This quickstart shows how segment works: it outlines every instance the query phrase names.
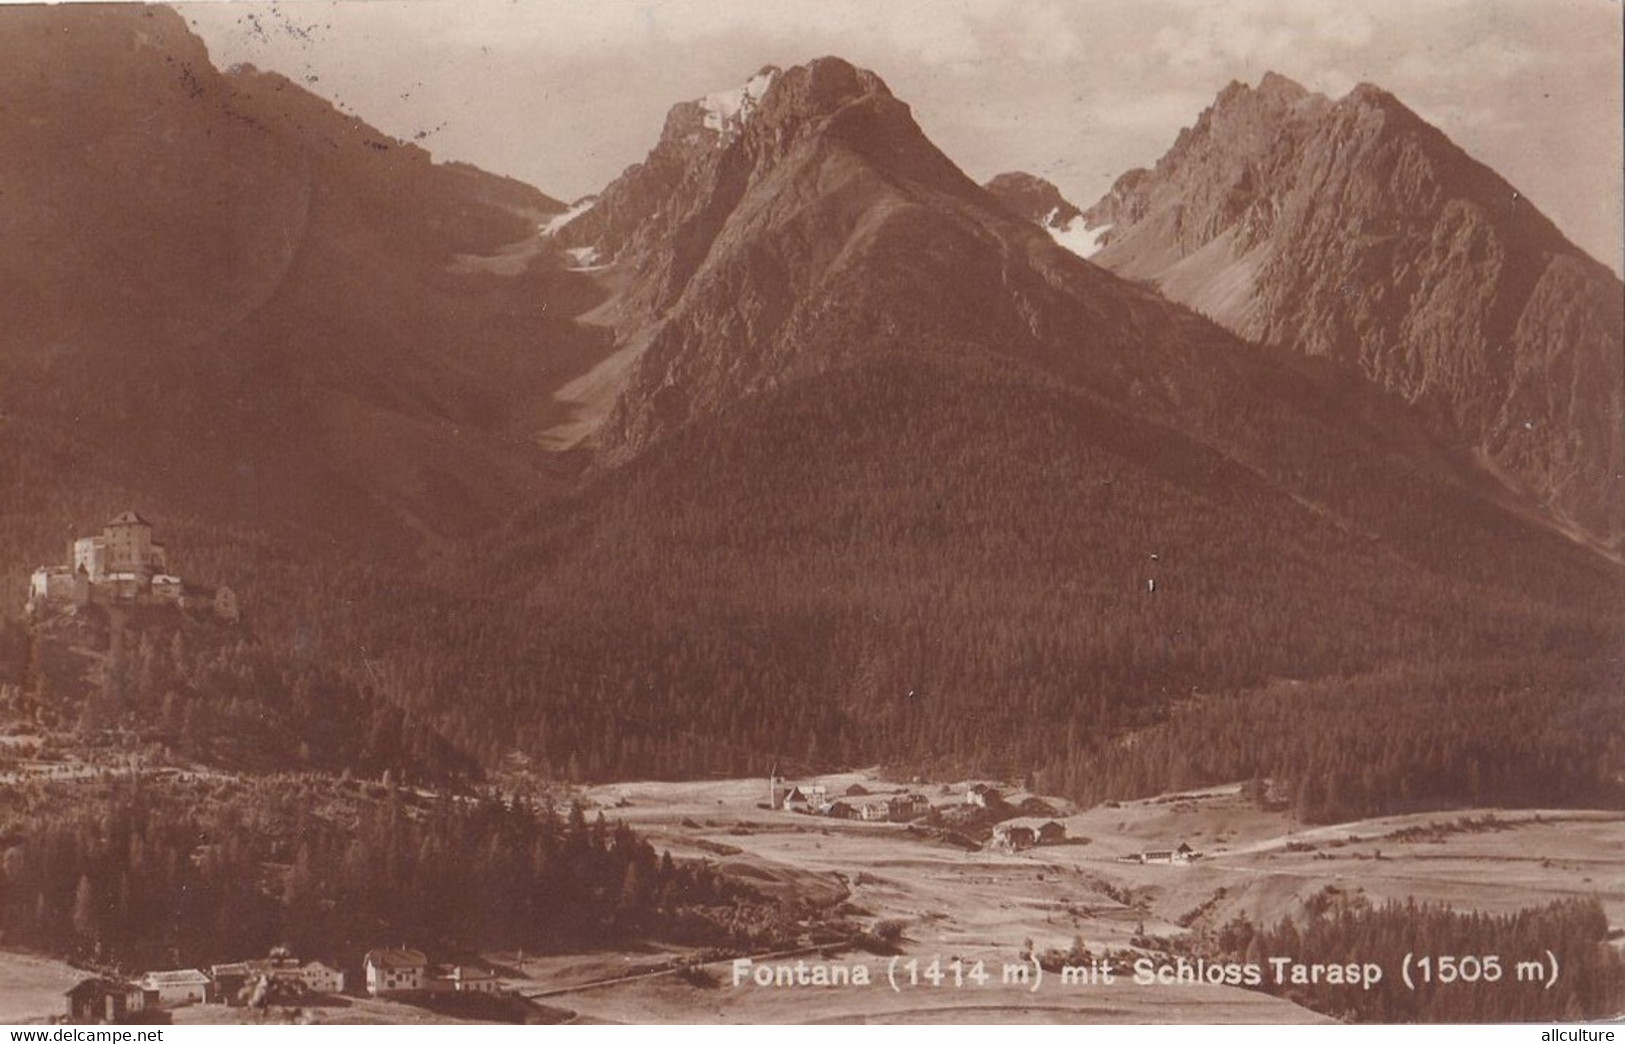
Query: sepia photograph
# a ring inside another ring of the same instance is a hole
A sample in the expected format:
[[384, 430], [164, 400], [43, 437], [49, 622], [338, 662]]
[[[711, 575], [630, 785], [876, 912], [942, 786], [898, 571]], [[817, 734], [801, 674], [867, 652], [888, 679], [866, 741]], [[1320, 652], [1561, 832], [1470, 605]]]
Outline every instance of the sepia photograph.
[[[1520, 1025], [1550, 1041], [1599, 1040], [1625, 1019], [1625, 37], [1620, 0], [214, 0], [0, 5], [0, 1020], [17, 1040], [189, 1041], [187, 1027], [672, 1025]], [[58, 1026], [133, 1027], [97, 1039]]]

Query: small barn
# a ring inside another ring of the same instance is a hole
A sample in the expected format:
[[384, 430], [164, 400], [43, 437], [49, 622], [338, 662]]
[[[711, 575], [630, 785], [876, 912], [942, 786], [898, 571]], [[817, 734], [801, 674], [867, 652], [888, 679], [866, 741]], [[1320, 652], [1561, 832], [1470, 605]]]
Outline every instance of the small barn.
[[966, 804], [984, 808], [999, 804], [1002, 800], [1002, 795], [1000, 791], [988, 784], [982, 783], [976, 783], [966, 790], [965, 799]]
[[1033, 847], [1037, 842], [1037, 833], [1030, 827], [1019, 824], [1006, 822], [995, 824], [991, 846], [1012, 851], [1018, 851]]
[[139, 985], [103, 978], [89, 978], [81, 981], [66, 992], [68, 1019], [73, 1022], [98, 1023], [122, 1023], [146, 1010], [146, 995]]
[[1037, 843], [1041, 845], [1061, 844], [1067, 839], [1067, 830], [1064, 824], [1055, 820], [1048, 820], [1041, 823], [1036, 827]]
[[452, 966], [441, 978], [443, 982], [454, 992], [467, 993], [497, 993], [500, 989], [500, 984], [495, 974], [488, 970], [464, 965]]

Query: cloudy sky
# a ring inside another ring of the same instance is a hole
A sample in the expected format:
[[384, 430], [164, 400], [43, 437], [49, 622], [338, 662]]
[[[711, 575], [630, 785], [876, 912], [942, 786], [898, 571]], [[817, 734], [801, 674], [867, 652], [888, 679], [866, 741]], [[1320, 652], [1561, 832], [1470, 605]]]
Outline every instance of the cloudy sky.
[[416, 137], [440, 159], [465, 159], [568, 200], [594, 191], [649, 150], [671, 103], [740, 84], [764, 63], [784, 66], [833, 53], [880, 73], [936, 143], [978, 181], [1010, 168], [1047, 176], [1080, 206], [1096, 200], [1123, 170], [1152, 163], [1230, 80], [1256, 81], [1270, 69], [1335, 97], [1364, 80], [1389, 89], [1520, 189], [1584, 248], [1619, 271], [1625, 267], [1622, 204], [1621, 0], [963, 0], [297, 0], [275, 4], [250, 2], [177, 4], [222, 66], [244, 61], [282, 72], [400, 138]]

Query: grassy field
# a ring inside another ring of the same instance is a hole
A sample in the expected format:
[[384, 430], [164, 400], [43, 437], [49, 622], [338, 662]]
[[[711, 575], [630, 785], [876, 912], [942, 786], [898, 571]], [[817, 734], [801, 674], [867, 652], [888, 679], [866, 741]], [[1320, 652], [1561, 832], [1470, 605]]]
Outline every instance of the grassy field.
[[33, 956], [0, 951], [0, 1024], [42, 1022], [65, 1011], [65, 992], [89, 974], [59, 961]]
[[[1070, 843], [1018, 852], [966, 851], [895, 824], [842, 822], [764, 810], [765, 783], [751, 780], [678, 784], [623, 784], [598, 788], [587, 795], [608, 817], [626, 820], [674, 855], [709, 858], [721, 868], [787, 894], [839, 893], [872, 919], [904, 922], [903, 959], [982, 962], [996, 981], [984, 987], [844, 987], [733, 987], [726, 965], [713, 967], [721, 985], [706, 989], [659, 977], [557, 997], [557, 1002], [604, 1021], [1053, 1022], [1319, 1022], [1320, 1016], [1276, 998], [1231, 987], [1136, 985], [1121, 971], [1114, 985], [1067, 986], [1049, 980], [1036, 992], [997, 984], [1000, 970], [1027, 950], [1066, 949], [1078, 937], [1095, 953], [1127, 949], [1136, 934], [1175, 936], [1243, 914], [1259, 924], [1297, 915], [1327, 887], [1380, 901], [1411, 898], [1497, 913], [1571, 896], [1598, 896], [1615, 925], [1625, 924], [1625, 814], [1581, 811], [1491, 811], [1416, 814], [1306, 829], [1283, 813], [1262, 810], [1241, 799], [1237, 785], [1081, 810], [1064, 809]], [[813, 779], [834, 794], [858, 782], [878, 795], [902, 789], [922, 789], [937, 805], [961, 801], [965, 783], [906, 788], [861, 773]], [[1184, 843], [1202, 854], [1188, 865], [1141, 865], [1122, 858]], [[534, 983], [572, 982], [568, 960], [552, 959], [524, 966]], [[886, 960], [856, 953], [841, 958], [871, 964], [871, 979], [883, 980]], [[614, 956], [598, 956], [595, 968], [613, 967]]]
[[[1041, 1022], [1293, 1023], [1325, 1020], [1288, 1001], [1232, 986], [1135, 984], [1120, 963], [1114, 983], [1063, 984], [1052, 972], [1037, 986], [1016, 979], [1029, 951], [1066, 950], [1079, 938], [1095, 954], [1129, 951], [1136, 936], [1175, 936], [1244, 915], [1260, 925], [1299, 914], [1328, 888], [1381, 901], [1410, 898], [1499, 913], [1571, 896], [1597, 896], [1615, 927], [1625, 924], [1625, 815], [1610, 812], [1502, 810], [1415, 814], [1305, 829], [1285, 814], [1256, 808], [1230, 786], [1080, 810], [1052, 800], [1068, 830], [1068, 842], [1016, 852], [972, 851], [902, 824], [837, 821], [764, 809], [765, 781], [616, 784], [586, 791], [589, 813], [626, 821], [677, 858], [700, 858], [768, 893], [840, 903], [869, 922], [895, 921], [904, 929], [896, 959], [858, 952], [830, 954], [823, 960], [868, 971], [869, 984], [772, 986], [734, 985], [731, 964], [721, 961], [686, 979], [662, 971], [684, 952], [664, 947], [558, 955], [494, 954], [492, 960], [511, 973], [506, 984], [584, 1022], [858, 1023]], [[0, 1022], [46, 1019], [62, 1010], [62, 991], [83, 975], [61, 962], [0, 954]], [[413, 1005], [342, 997], [328, 1004], [270, 1012], [264, 1020], [333, 1023], [447, 1023], [460, 1021]], [[966, 782], [904, 787], [861, 772], [815, 779], [835, 795], [857, 782], [879, 797], [909, 789], [926, 793], [936, 805], [962, 804]], [[223, 1023], [258, 1020], [245, 1010], [200, 1005], [176, 1012], [176, 1023]], [[1144, 851], [1174, 848], [1184, 842], [1201, 854], [1186, 866], [1124, 861]], [[945, 980], [907, 979], [910, 959], [923, 974], [936, 960]], [[952, 981], [955, 960], [966, 973], [980, 965], [988, 982]]]

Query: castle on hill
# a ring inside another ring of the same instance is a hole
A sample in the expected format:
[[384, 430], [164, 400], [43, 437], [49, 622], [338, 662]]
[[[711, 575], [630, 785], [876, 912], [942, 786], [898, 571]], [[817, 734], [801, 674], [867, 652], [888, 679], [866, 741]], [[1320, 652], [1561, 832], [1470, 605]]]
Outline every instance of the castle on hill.
[[239, 611], [234, 593], [228, 587], [210, 588], [192, 584], [171, 572], [165, 546], [152, 540], [152, 525], [134, 511], [125, 511], [105, 525], [101, 534], [76, 538], [69, 547], [68, 564], [40, 566], [32, 573], [27, 608], [33, 614], [59, 607], [90, 604], [170, 604], [185, 608], [208, 608], [224, 619], [235, 620]]

